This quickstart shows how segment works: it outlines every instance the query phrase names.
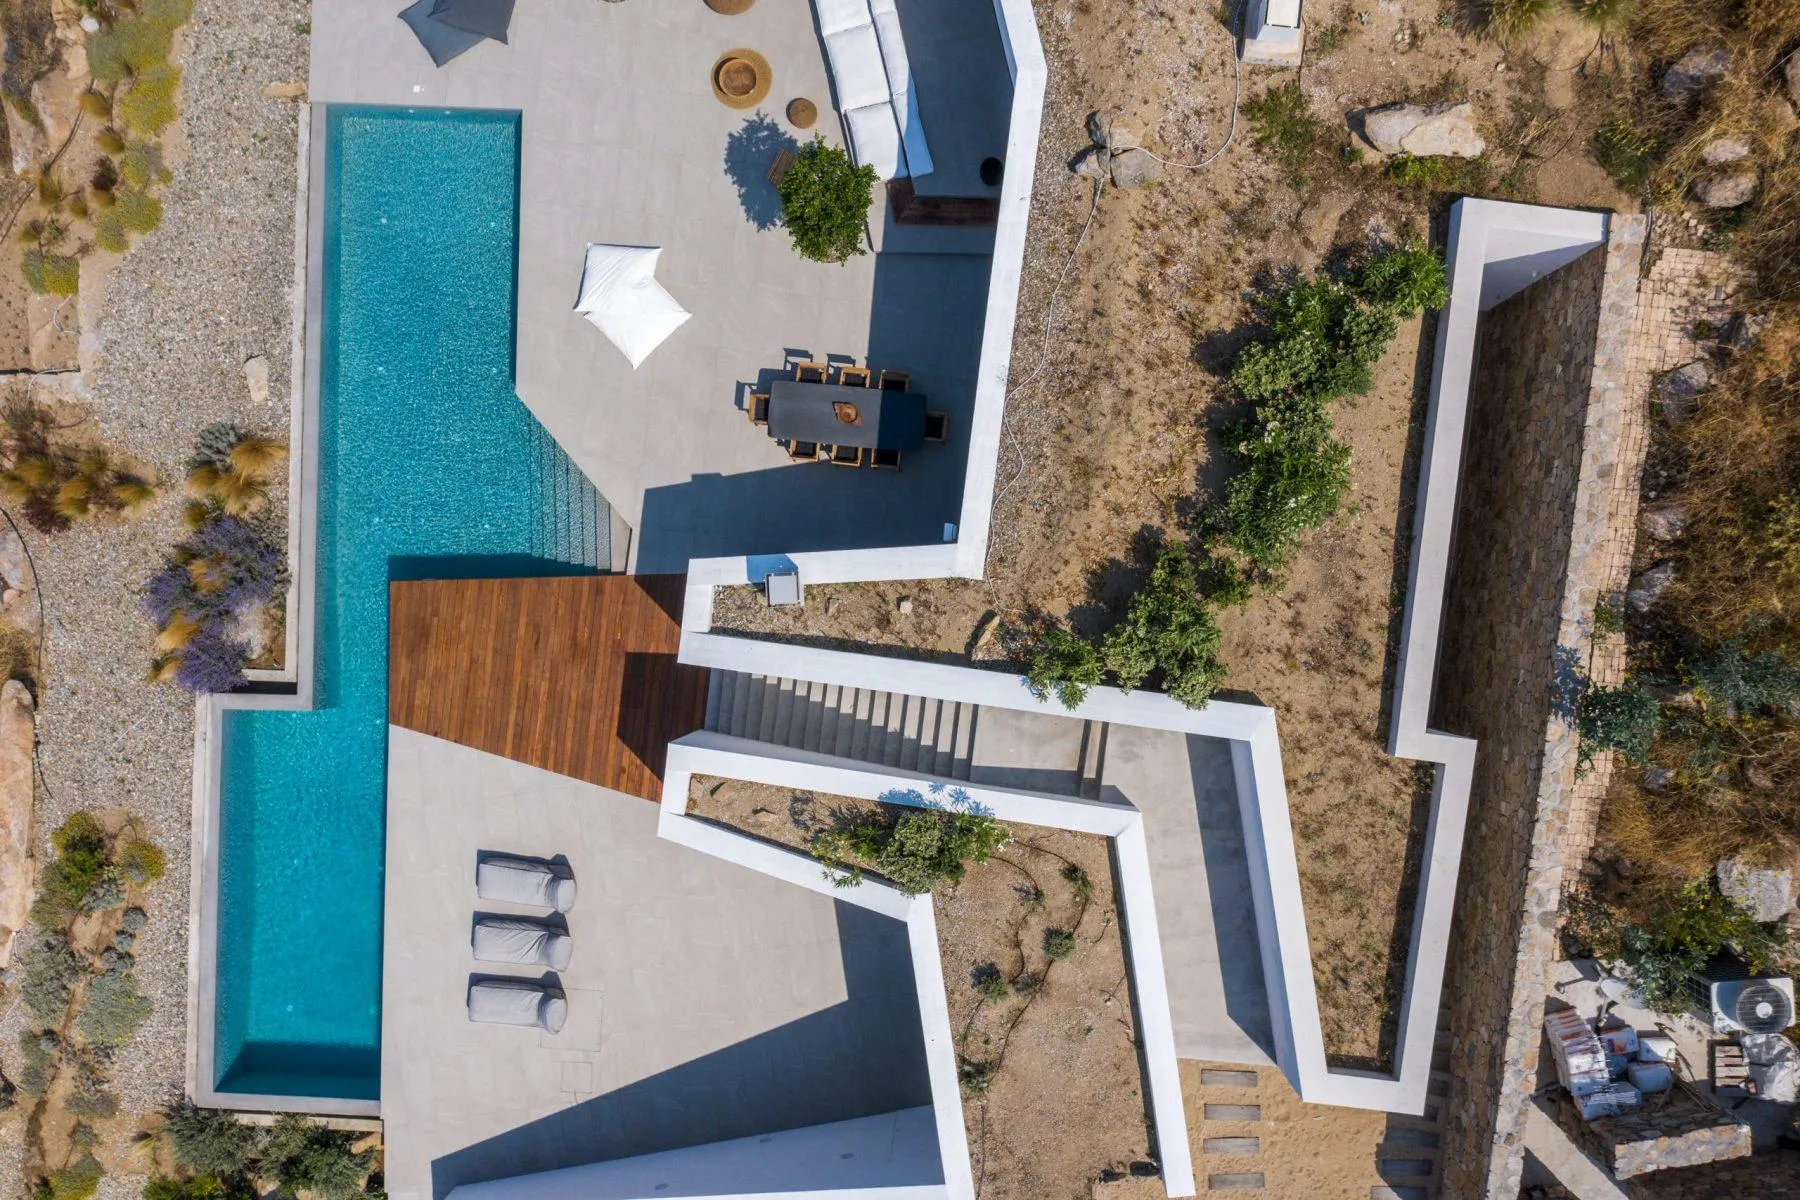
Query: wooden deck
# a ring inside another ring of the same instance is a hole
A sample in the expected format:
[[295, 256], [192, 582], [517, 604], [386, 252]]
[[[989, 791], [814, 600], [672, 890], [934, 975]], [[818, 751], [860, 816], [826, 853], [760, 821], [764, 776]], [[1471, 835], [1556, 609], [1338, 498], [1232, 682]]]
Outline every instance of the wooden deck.
[[594, 577], [403, 581], [390, 583], [390, 654], [389, 721], [394, 724], [636, 796], [659, 801], [667, 743], [702, 727], [709, 673], [676, 662], [684, 575]]

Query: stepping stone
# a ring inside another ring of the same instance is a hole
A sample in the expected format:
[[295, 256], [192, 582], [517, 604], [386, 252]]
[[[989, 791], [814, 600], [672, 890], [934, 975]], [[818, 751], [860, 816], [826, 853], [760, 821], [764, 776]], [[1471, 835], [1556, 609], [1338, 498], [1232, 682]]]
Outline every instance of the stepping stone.
[[1261, 1190], [1264, 1186], [1264, 1175], [1259, 1172], [1212, 1174], [1208, 1176], [1208, 1188], [1213, 1191], [1234, 1190]]
[[1207, 1154], [1232, 1155], [1254, 1155], [1259, 1153], [1259, 1137], [1215, 1137], [1203, 1139], [1203, 1152]]
[[1205, 1120], [1228, 1121], [1260, 1121], [1260, 1105], [1209, 1104], [1204, 1104], [1204, 1116]]
[[1438, 1149], [1441, 1139], [1439, 1133], [1432, 1129], [1390, 1126], [1386, 1133], [1386, 1143], [1396, 1147], [1409, 1147], [1419, 1149]]
[[1257, 1083], [1257, 1073], [1253, 1070], [1202, 1069], [1200, 1082], [1204, 1085], [1254, 1088]]

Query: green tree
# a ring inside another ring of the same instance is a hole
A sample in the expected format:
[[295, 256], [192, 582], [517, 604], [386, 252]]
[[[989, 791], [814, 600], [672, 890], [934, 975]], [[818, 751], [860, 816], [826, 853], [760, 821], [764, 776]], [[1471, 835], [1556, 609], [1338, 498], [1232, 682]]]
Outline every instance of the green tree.
[[840, 887], [860, 882], [864, 864], [909, 894], [922, 895], [940, 883], [958, 884], [965, 876], [968, 863], [982, 864], [1010, 840], [1010, 830], [986, 814], [923, 808], [906, 810], [895, 817], [873, 815], [818, 835], [811, 844], [814, 855], [824, 864]]
[[199, 1173], [229, 1176], [243, 1172], [257, 1150], [257, 1131], [241, 1122], [231, 1112], [182, 1104], [167, 1110], [165, 1132], [177, 1164]]
[[1104, 670], [1098, 649], [1060, 624], [1052, 622], [1045, 625], [1032, 651], [1026, 674], [1027, 685], [1034, 696], [1043, 701], [1053, 694], [1064, 707], [1072, 710], [1081, 704], [1090, 688], [1102, 683]]
[[1106, 634], [1101, 649], [1102, 661], [1118, 678], [1120, 686], [1129, 691], [1159, 670], [1166, 693], [1190, 708], [1201, 708], [1224, 681], [1225, 669], [1216, 657], [1222, 637], [1208, 602], [1200, 595], [1197, 567], [1185, 546], [1168, 544], [1157, 553], [1147, 585], [1131, 598], [1125, 619]]
[[1580, 762], [1585, 769], [1599, 752], [1609, 750], [1618, 752], [1629, 762], [1640, 765], [1648, 761], [1650, 749], [1660, 723], [1660, 704], [1640, 681], [1633, 680], [1616, 687], [1589, 687], [1583, 694], [1579, 706]]
[[819, 135], [799, 150], [796, 161], [778, 185], [786, 224], [797, 252], [807, 259], [836, 264], [866, 253], [863, 244], [864, 230], [873, 200], [872, 191], [879, 178], [872, 167], [855, 165], [843, 149], [829, 145]]

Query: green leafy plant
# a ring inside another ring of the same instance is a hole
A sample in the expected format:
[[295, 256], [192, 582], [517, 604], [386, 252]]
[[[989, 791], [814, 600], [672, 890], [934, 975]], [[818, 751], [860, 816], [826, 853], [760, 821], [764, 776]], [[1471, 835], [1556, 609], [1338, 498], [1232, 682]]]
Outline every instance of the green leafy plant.
[[1597, 601], [1593, 615], [1593, 630], [1596, 635], [1606, 636], [1621, 633], [1625, 630], [1625, 603], [1623, 595], [1617, 591], [1601, 595]]
[[32, 247], [21, 254], [21, 270], [28, 288], [34, 293], [53, 295], [73, 295], [79, 290], [80, 260], [74, 256], [49, 252]]
[[985, 814], [920, 807], [891, 817], [885, 814], [860, 818], [815, 836], [811, 849], [840, 887], [860, 882], [864, 866], [879, 873], [901, 890], [916, 895], [928, 893], [935, 885], [961, 883], [969, 863], [981, 864], [1011, 839], [1006, 827]]
[[189, 1177], [154, 1177], [146, 1184], [142, 1194], [144, 1200], [255, 1200], [258, 1191], [245, 1177], [238, 1175], [221, 1176], [213, 1173], [204, 1173]]
[[196, 1172], [230, 1176], [244, 1172], [257, 1150], [257, 1130], [239, 1121], [230, 1111], [195, 1107], [189, 1102], [166, 1109], [164, 1132], [177, 1163]]
[[1627, 115], [1621, 113], [1613, 116], [1598, 128], [1592, 142], [1593, 159], [1622, 190], [1635, 193], [1642, 191], [1648, 184], [1661, 153], [1658, 141], [1651, 133], [1637, 126]]
[[1291, 82], [1271, 89], [1243, 103], [1242, 112], [1251, 125], [1253, 144], [1259, 149], [1268, 151], [1291, 177], [1302, 176], [1312, 158], [1321, 133], [1321, 123], [1311, 112], [1309, 100], [1297, 82]]
[[272, 1176], [290, 1193], [301, 1192], [321, 1200], [339, 1200], [360, 1194], [376, 1158], [373, 1149], [359, 1151], [352, 1149], [361, 1135], [318, 1126], [302, 1118], [300, 1122], [277, 1123], [265, 1145], [259, 1172]]
[[998, 1072], [998, 1066], [993, 1061], [961, 1059], [958, 1065], [958, 1080], [963, 1091], [968, 1095], [977, 1096], [985, 1095], [989, 1090]]
[[878, 176], [873, 167], [855, 165], [843, 149], [829, 145], [817, 134], [812, 142], [800, 147], [796, 161], [782, 179], [778, 189], [783, 205], [785, 223], [797, 252], [807, 259], [827, 263], [841, 263], [866, 252], [862, 242]]
[[1043, 943], [1045, 954], [1052, 961], [1063, 961], [1071, 957], [1077, 947], [1074, 932], [1064, 929], [1053, 928], [1045, 931]]
[[162, 151], [158, 143], [142, 140], [133, 140], [127, 144], [119, 160], [118, 168], [121, 178], [130, 186], [141, 190], [156, 184], [164, 168]]
[[1788, 943], [1783, 927], [1758, 923], [1750, 912], [1716, 891], [1706, 879], [1697, 880], [1656, 901], [1640, 921], [1627, 921], [1610, 905], [1582, 898], [1569, 906], [1571, 935], [1601, 959], [1622, 960], [1653, 1010], [1680, 1011], [1687, 1007], [1686, 985], [1690, 976], [1729, 945], [1758, 973], [1774, 964]]
[[97, 1191], [105, 1170], [91, 1152], [84, 1152], [74, 1163], [40, 1181], [33, 1191], [34, 1200], [89, 1200]]
[[1058, 623], [1047, 623], [1032, 650], [1026, 673], [1027, 684], [1033, 695], [1042, 701], [1053, 694], [1066, 709], [1074, 709], [1084, 700], [1090, 688], [1102, 682], [1104, 673], [1098, 649], [1089, 642], [1080, 638]]
[[116, 216], [123, 229], [131, 233], [144, 234], [152, 232], [160, 225], [163, 210], [161, 201], [155, 196], [139, 191], [120, 190], [115, 195], [115, 206], [110, 215]]
[[974, 974], [974, 987], [978, 994], [989, 1003], [999, 1003], [1013, 995], [1013, 988], [996, 964], [990, 963], [977, 968]]
[[1104, 636], [1100, 657], [1126, 690], [1134, 689], [1154, 673], [1160, 673], [1165, 692], [1190, 708], [1201, 708], [1224, 681], [1225, 669], [1217, 658], [1222, 636], [1207, 600], [1200, 595], [1197, 568], [1185, 545], [1165, 545], [1157, 554], [1145, 587], [1132, 597], [1124, 620]]
[[1746, 649], [1742, 635], [1714, 646], [1692, 650], [1680, 662], [1682, 673], [1706, 708], [1729, 719], [1792, 712], [1800, 701], [1800, 669], [1787, 662], [1780, 651], [1772, 650], [1752, 655]]
[[117, 856], [116, 864], [127, 881], [134, 886], [142, 887], [156, 882], [162, 878], [166, 868], [165, 856], [159, 848], [147, 840], [135, 839], [123, 845]]
[[178, 67], [165, 63], [147, 69], [134, 77], [117, 106], [119, 118], [126, 127], [139, 135], [154, 136], [173, 123], [176, 117], [176, 97], [182, 73]]
[[1632, 680], [1617, 687], [1589, 687], [1583, 692], [1579, 705], [1578, 727], [1580, 736], [1579, 762], [1584, 770], [1599, 752], [1610, 750], [1618, 753], [1629, 762], [1640, 765], [1648, 761], [1650, 749], [1661, 719], [1659, 702], [1639, 680]]
[[105, 1047], [118, 1047], [129, 1043], [153, 1009], [151, 1001], [139, 993], [130, 973], [101, 975], [87, 985], [83, 1009], [74, 1029], [90, 1044]]
[[106, 1119], [116, 1115], [119, 1109], [119, 1099], [106, 1089], [106, 1079], [101, 1058], [90, 1050], [81, 1050], [73, 1056], [74, 1069], [72, 1086], [64, 1099], [64, 1108], [71, 1114], [85, 1118]]
[[1485, 161], [1481, 158], [1467, 159], [1455, 156], [1439, 156], [1421, 157], [1403, 153], [1390, 160], [1385, 171], [1387, 178], [1398, 185], [1415, 191], [1468, 193], [1480, 191], [1485, 175]]
[[1328, 57], [1342, 48], [1347, 38], [1348, 30], [1344, 25], [1334, 22], [1321, 27], [1309, 40], [1308, 45], [1316, 57]]
[[28, 1030], [19, 1032], [18, 1039], [23, 1067], [16, 1080], [19, 1089], [29, 1095], [36, 1096], [43, 1095], [49, 1086], [61, 1041], [53, 1030]]

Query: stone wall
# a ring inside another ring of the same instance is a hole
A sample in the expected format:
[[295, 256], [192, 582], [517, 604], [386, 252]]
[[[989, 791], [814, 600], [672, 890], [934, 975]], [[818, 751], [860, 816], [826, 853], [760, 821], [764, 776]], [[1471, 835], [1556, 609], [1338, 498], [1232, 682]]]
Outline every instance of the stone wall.
[[1564, 832], [1574, 791], [1576, 752], [1571, 683], [1587, 663], [1592, 616], [1606, 573], [1614, 488], [1619, 479], [1627, 355], [1644, 227], [1638, 218], [1613, 218], [1609, 245], [1586, 255], [1484, 314], [1471, 393], [1463, 488], [1433, 715], [1433, 728], [1474, 736], [1479, 743], [1450, 951], [1445, 1003], [1452, 1040], [1449, 1095], [1445, 1102], [1441, 1196], [1462, 1200], [1519, 1195], [1526, 1107], [1536, 1082], [1546, 965], [1554, 951]]
[[1614, 1116], [1583, 1120], [1572, 1097], [1558, 1087], [1545, 1097], [1546, 1105], [1564, 1131], [1596, 1162], [1608, 1168], [1619, 1181], [1657, 1171], [1748, 1157], [1752, 1152], [1751, 1126], [1724, 1110], [1707, 1095], [1680, 1083], [1668, 1092], [1646, 1098], [1638, 1108]]
[[1631, 1200], [1800, 1200], [1800, 1152], [1785, 1150], [1780, 1152], [1679, 1169], [1659, 1171], [1628, 1180], [1627, 1189]]

